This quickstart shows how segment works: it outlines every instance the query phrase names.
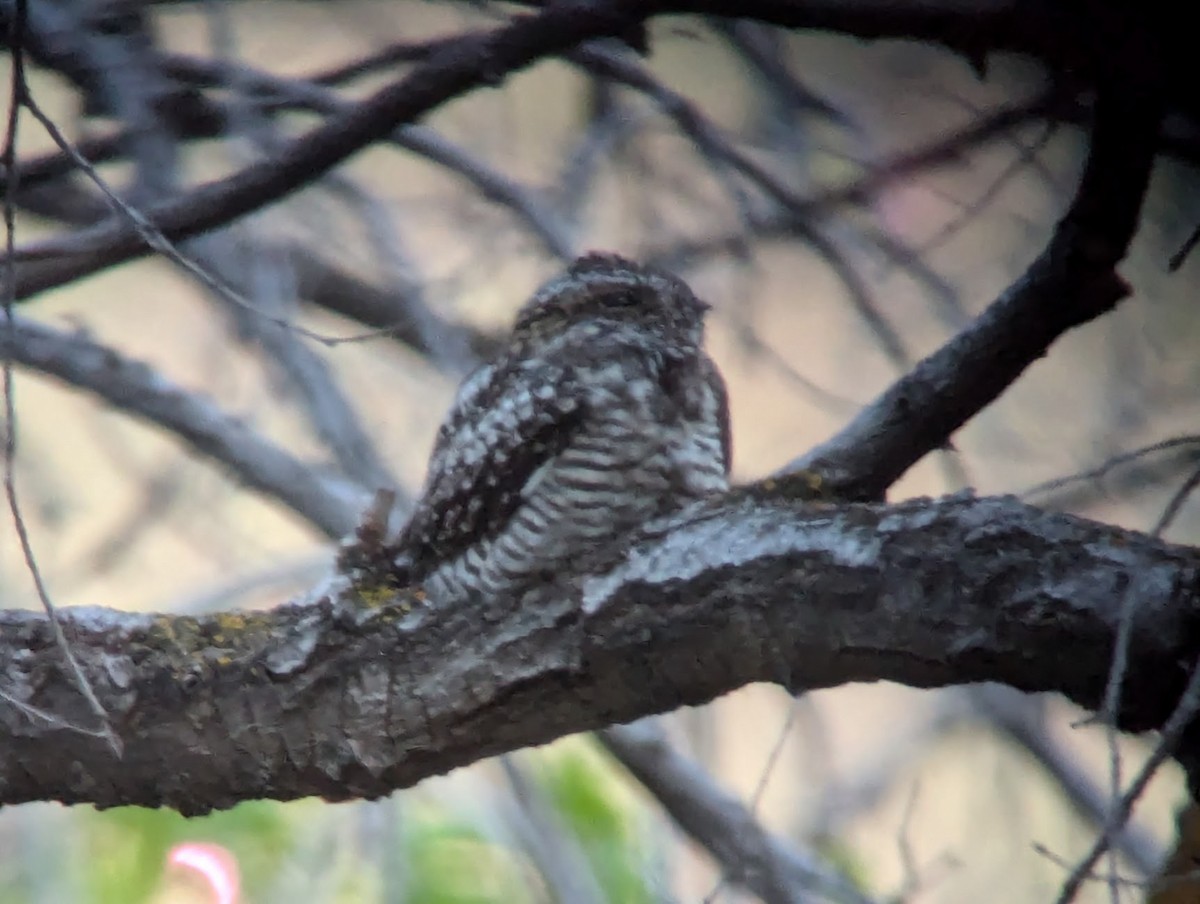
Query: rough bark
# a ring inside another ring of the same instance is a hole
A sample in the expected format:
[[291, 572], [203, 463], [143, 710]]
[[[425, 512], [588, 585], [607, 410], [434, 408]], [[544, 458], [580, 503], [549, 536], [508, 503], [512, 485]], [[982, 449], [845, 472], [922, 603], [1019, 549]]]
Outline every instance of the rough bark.
[[1199, 651], [1200, 553], [1098, 523], [1040, 511], [1006, 497], [922, 499], [894, 505], [815, 506], [790, 498], [787, 480], [749, 487], [651, 529], [610, 570], [534, 589], [520, 599], [479, 600], [434, 612], [416, 596], [339, 592], [312, 604], [201, 619], [76, 609], [65, 615], [68, 636], [125, 747], [119, 761], [101, 739], [79, 732], [94, 720], [58, 656], [43, 614], [0, 613], [0, 803], [53, 799], [69, 803], [168, 805], [190, 815], [253, 798], [374, 797], [485, 757], [713, 698], [750, 682], [775, 681], [793, 692], [857, 681], [892, 680], [919, 687], [997, 680], [1027, 690], [1057, 690], [1091, 710], [1100, 706], [1123, 613], [1133, 620], [1118, 723], [1125, 730], [1153, 729], [1170, 714]]

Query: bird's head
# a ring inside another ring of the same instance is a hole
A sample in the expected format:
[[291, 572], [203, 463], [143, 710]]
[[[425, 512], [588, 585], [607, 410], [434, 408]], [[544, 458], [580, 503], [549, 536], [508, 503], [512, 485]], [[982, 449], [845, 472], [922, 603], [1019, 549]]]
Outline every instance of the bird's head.
[[600, 329], [645, 330], [649, 338], [685, 353], [695, 352], [703, 342], [704, 317], [710, 306], [696, 297], [684, 282], [671, 274], [643, 266], [614, 254], [591, 253], [576, 259], [564, 273], [545, 283], [518, 312], [513, 333], [518, 341], [547, 341], [581, 324], [588, 324]]

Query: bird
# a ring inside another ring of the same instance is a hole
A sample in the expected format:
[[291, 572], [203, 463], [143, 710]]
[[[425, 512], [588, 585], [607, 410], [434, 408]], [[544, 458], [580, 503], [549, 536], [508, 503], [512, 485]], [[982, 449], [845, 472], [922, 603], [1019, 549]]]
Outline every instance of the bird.
[[519, 310], [504, 349], [464, 379], [435, 440], [424, 486], [410, 517], [391, 545], [394, 566], [405, 583], [419, 585], [434, 603], [510, 593], [577, 568], [597, 550], [647, 522], [728, 488], [731, 446], [727, 391], [719, 369], [703, 349], [705, 314], [711, 309], [678, 277], [610, 253], [593, 252], [578, 258], [560, 275], [543, 284]]

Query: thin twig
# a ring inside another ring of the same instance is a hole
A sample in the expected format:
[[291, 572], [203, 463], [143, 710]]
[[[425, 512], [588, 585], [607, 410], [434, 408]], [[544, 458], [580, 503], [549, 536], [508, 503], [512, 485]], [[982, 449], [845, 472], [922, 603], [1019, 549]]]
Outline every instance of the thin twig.
[[[796, 721], [799, 704], [798, 698], [792, 697], [789, 702], [787, 715], [769, 754], [750, 798], [749, 809], [751, 816], [756, 815], [765, 790], [782, 754], [786, 742]], [[720, 894], [729, 878], [728, 873], [724, 871], [719, 880], [703, 900], [703, 904], [712, 904]]]
[[1019, 494], [1020, 498], [1027, 499], [1071, 486], [1075, 484], [1100, 480], [1113, 470], [1124, 465], [1131, 463], [1149, 455], [1182, 447], [1200, 447], [1200, 435], [1184, 435], [1156, 442], [1131, 451], [1114, 455], [1096, 467], [1067, 476], [1053, 479], [1030, 487]]
[[[481, 196], [511, 211], [538, 239], [549, 252], [560, 259], [568, 259], [574, 255], [574, 238], [559, 216], [533, 191], [495, 169], [481, 159], [426, 126], [410, 125], [395, 129], [385, 140], [419, 155], [462, 177], [478, 191]], [[165, 54], [160, 57], [163, 68], [170, 74], [200, 84], [219, 83], [219, 74], [229, 69], [236, 77], [235, 87], [243, 91], [254, 91], [257, 101], [275, 104], [282, 97], [292, 106], [331, 115], [345, 112], [355, 106], [331, 90], [311, 81], [282, 78], [245, 64], [215, 64], [210, 61], [179, 54]]]
[[1150, 532], [1154, 536], [1160, 536], [1174, 521], [1185, 503], [1200, 484], [1200, 468], [1192, 472], [1184, 483], [1172, 496], [1164, 510]]
[[91, 729], [70, 723], [58, 717], [53, 713], [14, 697], [0, 688], [0, 698], [20, 711], [32, 720], [43, 722], [55, 728], [106, 740], [111, 745], [114, 736], [106, 719], [104, 727], [99, 729]]
[[[911, 366], [911, 359], [897, 331], [879, 309], [866, 282], [851, 264], [836, 243], [813, 224], [814, 216], [806, 200], [730, 140], [687, 99], [663, 85], [641, 66], [621, 53], [594, 42], [567, 54], [568, 59], [594, 73], [630, 87], [650, 97], [707, 158], [723, 163], [742, 176], [790, 214], [790, 233], [804, 241], [831, 267], [845, 287], [854, 307], [876, 338], [887, 357], [897, 369], [904, 370]], [[748, 223], [755, 217], [747, 213], [742, 220]]]
[[348, 336], [337, 337], [324, 334], [306, 328], [289, 318], [268, 313], [262, 310], [215, 273], [212, 268], [203, 265], [177, 248], [140, 209], [119, 196], [100, 175], [91, 162], [84, 158], [39, 106], [30, 100], [25, 104], [63, 151], [69, 155], [81, 171], [95, 184], [113, 210], [130, 222], [148, 246], [181, 268], [210, 290], [267, 323], [330, 347], [346, 343], [355, 343], [387, 335], [387, 329], [371, 330]]
[[[99, 721], [100, 729], [73, 728], [103, 737], [117, 758], [122, 757], [123, 743], [114, 730], [107, 712], [99, 700], [68, 641], [37, 562], [22, 511], [16, 485], [17, 427], [12, 351], [7, 351], [2, 360], [4, 419], [4, 486], [9, 509], [25, 563], [53, 631], [56, 645], [91, 711]], [[26, 0], [16, 0], [8, 38], [12, 62], [10, 100], [3, 157], [6, 174], [3, 213], [6, 235], [7, 264], [4, 271], [3, 304], [5, 319], [5, 337], [10, 347], [16, 343], [17, 329], [13, 308], [15, 299], [16, 279], [14, 256], [16, 230], [15, 215], [19, 179], [14, 166], [21, 107], [30, 105], [30, 98], [24, 73], [22, 44], [26, 18]]]
[[431, 55], [452, 45], [456, 38], [450, 37], [417, 42], [404, 42], [389, 44], [372, 53], [346, 63], [308, 75], [308, 80], [318, 84], [336, 85], [376, 73], [385, 68], [391, 68], [400, 63], [418, 63], [427, 60]]
[[1046, 121], [1040, 135], [1030, 144], [1018, 143], [1019, 154], [1001, 170], [975, 199], [965, 206], [957, 215], [946, 222], [931, 236], [920, 244], [915, 250], [917, 254], [923, 255], [935, 250], [948, 242], [997, 199], [1007, 186], [1036, 160], [1037, 156], [1048, 144], [1057, 131], [1057, 124], [1052, 121]]
[[[1113, 651], [1105, 687], [1101, 712], [1105, 722], [1105, 734], [1109, 757], [1109, 787], [1112, 805], [1120, 799], [1122, 783], [1121, 761], [1117, 733], [1117, 724], [1120, 707], [1122, 686], [1128, 669], [1129, 650], [1138, 596], [1127, 588], [1122, 604]], [[1115, 899], [1117, 892], [1116, 878], [1117, 872], [1117, 862], [1115, 852], [1109, 852], [1108, 875], [1111, 894]]]
[[[338, 343], [381, 335], [406, 345], [440, 362], [439, 349], [443, 346], [468, 349], [472, 361], [489, 356], [497, 342], [491, 335], [469, 325], [447, 321], [427, 307], [420, 307], [423, 323], [414, 322], [418, 310], [397, 285], [386, 290], [378, 288], [324, 258], [323, 252], [310, 247], [297, 249], [292, 259], [299, 294], [310, 302], [370, 328], [371, 332], [345, 337], [325, 337], [327, 343]], [[26, 210], [78, 227], [92, 226], [112, 208], [107, 201], [72, 182], [41, 180], [44, 184], [32, 194], [25, 178], [28, 170], [25, 164], [16, 167], [21, 177], [18, 204]], [[96, 142], [86, 138], [72, 143], [79, 154], [94, 164], [98, 158], [86, 149], [96, 148]], [[73, 168], [76, 164], [71, 155], [60, 150], [51, 156]], [[459, 372], [463, 362], [443, 361]], [[197, 259], [202, 266], [211, 267], [212, 262]]]
[[449, 330], [426, 301], [424, 281], [419, 278], [416, 264], [406, 250], [400, 234], [387, 207], [349, 177], [334, 173], [324, 179], [327, 188], [352, 204], [366, 227], [366, 232], [384, 271], [390, 294], [400, 300], [406, 319], [415, 332], [418, 346], [424, 349], [431, 363], [443, 370], [463, 376], [480, 364], [480, 358], [471, 345], [469, 333], [462, 330]]
[[538, 871], [553, 894], [554, 900], [568, 904], [601, 904], [608, 899], [595, 872], [573, 833], [556, 810], [553, 802], [543, 790], [531, 781], [517, 755], [509, 754], [498, 758], [519, 812], [508, 820], [516, 829]]
[[1187, 685], [1176, 706], [1162, 729], [1158, 744], [1127, 790], [1116, 803], [1104, 828], [1089, 852], [1066, 879], [1055, 904], [1069, 904], [1089, 877], [1094, 866], [1112, 844], [1115, 834], [1128, 820], [1135, 804], [1159, 768], [1173, 752], [1183, 732], [1192, 721], [1200, 707], [1200, 659], [1193, 663]]
[[890, 185], [942, 165], [960, 161], [967, 150], [994, 140], [1021, 125], [1047, 117], [1061, 105], [1061, 99], [1049, 93], [1030, 100], [999, 108], [959, 129], [955, 129], [912, 151], [869, 165], [865, 173], [843, 184], [817, 190], [785, 208], [758, 216], [742, 230], [699, 240], [676, 241], [667, 246], [652, 249], [647, 256], [665, 266], [683, 267], [717, 253], [736, 253], [745, 247], [747, 230], [755, 237], [770, 238], [790, 235], [796, 218], [824, 216], [840, 206], [867, 204]]
[[[1041, 766], [1070, 803], [1094, 825], [1102, 825], [1111, 811], [1112, 802], [1119, 797], [1120, 790], [1113, 794], [1091, 775], [1074, 740], [1058, 737], [1048, 729], [1042, 698], [1027, 695], [1004, 685], [981, 685], [963, 689], [972, 704], [972, 711], [984, 717], [994, 729], [1025, 750]], [[1153, 875], [1164, 858], [1163, 846], [1148, 830], [1129, 823], [1114, 837], [1114, 846], [1122, 856], [1145, 876]]]

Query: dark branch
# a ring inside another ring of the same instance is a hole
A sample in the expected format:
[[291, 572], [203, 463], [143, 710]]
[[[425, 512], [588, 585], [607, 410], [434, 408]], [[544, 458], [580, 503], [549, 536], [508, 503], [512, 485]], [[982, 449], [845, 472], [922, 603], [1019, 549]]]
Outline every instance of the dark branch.
[[1157, 98], [1138, 89], [1137, 83], [1104, 91], [1098, 100], [1090, 154], [1076, 197], [1045, 250], [1024, 275], [966, 329], [867, 406], [840, 433], [792, 463], [789, 468], [813, 471], [829, 494], [852, 499], [877, 499], [906, 471], [929, 452], [946, 445], [959, 427], [997, 398], [1066, 331], [1108, 312], [1130, 292], [1115, 270], [1134, 235], [1153, 162], [1162, 110]]
[[[1099, 15], [1083, 29], [1074, 17], [1027, 2], [997, 0], [965, 9], [956, 3], [907, 5], [875, 2], [829, 3], [791, 3], [768, 0], [740, 5], [718, 2], [641, 2], [613, 0], [608, 3], [554, 5], [491, 32], [471, 34], [438, 44], [411, 73], [289, 143], [278, 154], [227, 179], [198, 188], [147, 209], [149, 219], [169, 238], [176, 241], [208, 231], [280, 199], [374, 141], [381, 140], [398, 125], [413, 121], [455, 96], [484, 84], [491, 84], [543, 57], [559, 53], [589, 39], [626, 34], [641, 20], [667, 12], [695, 12], [752, 18], [789, 27], [827, 29], [868, 37], [909, 36], [944, 42], [967, 53], [1008, 47], [1034, 53], [1046, 52], [1052, 61], [1096, 70], [1087, 53], [1102, 48], [1101, 58], [1118, 57], [1114, 69], [1124, 64], [1130, 34], [1138, 35], [1139, 16]], [[62, 242], [52, 241], [18, 250], [18, 299], [150, 252], [143, 239], [128, 223], [114, 223]], [[1104, 42], [1111, 32], [1123, 38], [1116, 50]]]
[[81, 334], [69, 335], [36, 323], [15, 319], [10, 328], [0, 331], [0, 356], [87, 391], [125, 413], [157, 425], [182, 439], [194, 451], [223, 465], [241, 482], [279, 500], [334, 540], [352, 531], [366, 502], [366, 491], [302, 461], [262, 437], [206, 399], [177, 386], [141, 362], [133, 361]]
[[1163, 724], [1182, 690], [1200, 638], [1200, 554], [1112, 527], [1037, 510], [1007, 498], [918, 500], [898, 505], [810, 506], [755, 486], [653, 530], [609, 573], [534, 591], [522, 600], [483, 600], [434, 612], [412, 597], [379, 606], [354, 599], [200, 620], [75, 609], [66, 623], [74, 647], [126, 746], [121, 762], [100, 741], [78, 734], [64, 746], [61, 729], [33, 714], [48, 711], [67, 724], [90, 725], [89, 713], [59, 661], [45, 617], [20, 611], [0, 615], [0, 758], [0, 803], [36, 800], [173, 806], [188, 814], [253, 798], [377, 796], [478, 759], [581, 731], [704, 702], [749, 682], [774, 681], [794, 692], [858, 681], [893, 680], [921, 688], [985, 680], [1062, 693], [1091, 710], [1103, 700], [1113, 640], [1126, 603], [1135, 612], [1119, 727], [1139, 731]]
[[[324, 124], [288, 143], [279, 152], [225, 180], [197, 188], [171, 200], [148, 206], [144, 214], [164, 236], [175, 241], [199, 235], [277, 200], [324, 173], [364, 147], [387, 136], [400, 124], [411, 122], [450, 99], [480, 85], [491, 84], [545, 56], [560, 52], [590, 38], [622, 34], [652, 10], [630, 0], [613, 0], [609, 3], [558, 5], [490, 32], [469, 34], [437, 50], [407, 76], [383, 88], [368, 99], [328, 119]], [[148, 254], [150, 250], [136, 228], [124, 221], [100, 226], [82, 236], [70, 236], [66, 247], [58, 248], [52, 243], [18, 252], [17, 298], [24, 298], [87, 274]]]
[[681, 828], [713, 854], [729, 879], [748, 888], [768, 904], [802, 902], [815, 894], [832, 901], [850, 904], [872, 904], [848, 879], [807, 852], [792, 848], [766, 831], [739, 799], [715, 785], [705, 771], [676, 752], [661, 732], [644, 723], [632, 726], [615, 726], [598, 733], [598, 739], [642, 785], [648, 789]]

